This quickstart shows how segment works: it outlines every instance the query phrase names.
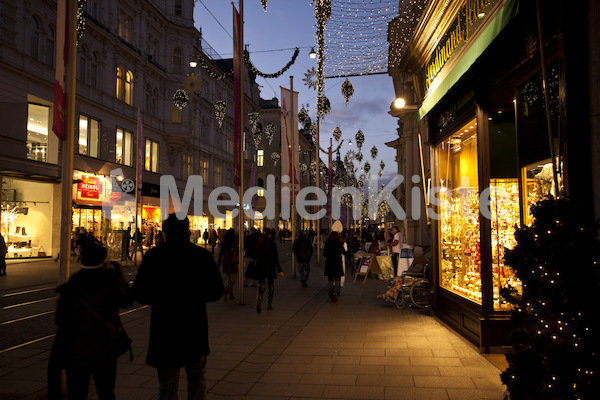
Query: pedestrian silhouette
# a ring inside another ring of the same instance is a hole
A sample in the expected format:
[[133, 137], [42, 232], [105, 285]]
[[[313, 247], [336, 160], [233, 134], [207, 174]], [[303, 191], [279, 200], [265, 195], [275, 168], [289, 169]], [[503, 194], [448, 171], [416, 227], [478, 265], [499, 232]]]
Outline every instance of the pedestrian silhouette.
[[257, 274], [259, 285], [257, 296], [256, 312], [260, 314], [262, 300], [267, 282], [268, 286], [268, 303], [267, 310], [273, 310], [272, 304], [274, 293], [274, 281], [278, 272], [283, 278], [284, 274], [279, 261], [277, 247], [275, 240], [275, 230], [265, 229], [265, 234], [261, 235], [258, 240], [257, 247], [258, 258], [257, 263]]
[[147, 251], [143, 258], [134, 282], [133, 290], [135, 299], [142, 304], [151, 305], [151, 323], [146, 363], [157, 369], [159, 384], [159, 399], [177, 399], [180, 368], [185, 368], [188, 382], [188, 399], [204, 399], [206, 392], [205, 370], [207, 357], [209, 353], [207, 312], [206, 303], [219, 300], [224, 293], [224, 286], [217, 266], [210, 252], [190, 242], [189, 222], [187, 218], [180, 220], [173, 213], [163, 222], [163, 231], [165, 242]]

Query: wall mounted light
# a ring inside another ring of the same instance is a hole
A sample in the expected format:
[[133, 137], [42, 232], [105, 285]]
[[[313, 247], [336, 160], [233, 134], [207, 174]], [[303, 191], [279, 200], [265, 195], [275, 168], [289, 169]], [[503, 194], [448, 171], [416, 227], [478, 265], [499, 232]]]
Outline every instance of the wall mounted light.
[[400, 97], [399, 97], [395, 99], [394, 103], [394, 107], [398, 109], [401, 109], [405, 107], [406, 103], [405, 99]]

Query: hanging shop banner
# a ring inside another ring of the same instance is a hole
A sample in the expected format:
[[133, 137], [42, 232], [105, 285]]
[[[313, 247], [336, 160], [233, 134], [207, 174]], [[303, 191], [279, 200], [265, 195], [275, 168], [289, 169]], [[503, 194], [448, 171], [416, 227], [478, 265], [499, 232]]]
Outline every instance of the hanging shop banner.
[[82, 175], [78, 184], [78, 190], [81, 199], [85, 199], [100, 200], [102, 192], [102, 180], [103, 178], [95, 176], [87, 175]]

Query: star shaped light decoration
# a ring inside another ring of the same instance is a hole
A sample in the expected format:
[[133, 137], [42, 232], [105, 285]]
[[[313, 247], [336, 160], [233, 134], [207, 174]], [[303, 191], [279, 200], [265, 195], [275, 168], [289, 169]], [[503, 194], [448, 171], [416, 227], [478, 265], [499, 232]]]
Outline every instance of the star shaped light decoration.
[[184, 81], [183, 84], [184, 89], [187, 93], [196, 94], [199, 92], [202, 85], [198, 75], [197, 75], [193, 73], [188, 75]]
[[307, 86], [311, 89], [315, 89], [316, 91], [317, 86], [316, 77], [317, 73], [314, 67], [313, 67], [307, 71], [304, 75], [303, 81], [304, 81]]

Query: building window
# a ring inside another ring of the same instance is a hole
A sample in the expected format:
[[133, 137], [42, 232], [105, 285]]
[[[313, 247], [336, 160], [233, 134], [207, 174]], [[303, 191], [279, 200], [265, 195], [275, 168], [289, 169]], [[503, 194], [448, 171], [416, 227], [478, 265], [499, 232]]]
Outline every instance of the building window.
[[132, 105], [133, 87], [133, 74], [131, 71], [127, 71], [126, 75], [125, 86], [125, 101], [128, 105]]
[[119, 100], [123, 100], [124, 98], [124, 84], [125, 74], [124, 69], [123, 67], [119, 65], [116, 70], [116, 96]]
[[40, 25], [36, 17], [32, 17], [30, 23], [30, 32], [29, 55], [35, 59], [39, 59], [39, 51], [40, 29]]
[[97, 88], [97, 84], [98, 78], [97, 80], [98, 72], [98, 56], [96, 52], [92, 52], [91, 59], [89, 65], [89, 83], [93, 88]]
[[258, 150], [257, 151], [257, 165], [258, 167], [262, 167], [264, 164], [264, 150], [260, 149]]
[[151, 58], [150, 59], [155, 62], [158, 62], [158, 41], [154, 35], [150, 34], [148, 35], [147, 44], [147, 48], [148, 54]]
[[184, 153], [183, 156], [183, 178], [187, 178], [192, 175], [193, 175], [193, 156], [190, 154]]
[[258, 178], [257, 183], [257, 187], [261, 188], [257, 190], [257, 196], [260, 197], [264, 197], [264, 182], [263, 178]]
[[119, 17], [119, 36], [126, 41], [129, 42], [131, 41], [131, 36], [132, 22], [133, 24], [132, 18], [127, 15], [124, 11], [121, 11]]
[[204, 184], [207, 184], [208, 182], [208, 176], [209, 170], [208, 160], [202, 159], [200, 162], [200, 174], [202, 178]]
[[215, 182], [214, 186], [217, 187], [222, 185], [222, 166], [220, 165], [216, 165], [215, 168]]
[[48, 137], [49, 115], [49, 107], [30, 103], [28, 106], [27, 141], [27, 158], [33, 160], [47, 162], [48, 152]]
[[97, 4], [96, 0], [87, 0], [84, 4], [84, 9], [92, 18], [97, 19]]
[[150, 85], [148, 84], [147, 83], [145, 90], [145, 111], [149, 113], [151, 112], [152, 100], [152, 90]]
[[121, 164], [128, 166], [133, 166], [133, 132], [127, 131], [117, 127], [116, 134], [116, 153], [115, 162]]
[[88, 156], [90, 157], [99, 158], [100, 121], [85, 115], [81, 114], [79, 121], [79, 129], [78, 152], [79, 154]]
[[52, 25], [48, 27], [46, 38], [45, 53], [45, 63], [53, 68], [55, 65], [55, 30]]
[[173, 104], [172, 109], [172, 121], [175, 123], [181, 123], [182, 119], [182, 111], [180, 108]]
[[232, 154], [234, 153], [233, 148], [233, 141], [231, 136], [229, 134], [227, 137], [226, 151], [227, 149], [228, 154]]
[[182, 52], [180, 48], [176, 48], [173, 52], [173, 61], [172, 59], [173, 64], [172, 68], [174, 73], [181, 73], [182, 69], [181, 67], [182, 61]]
[[145, 144], [145, 170], [148, 171], [158, 173], [159, 144], [158, 142], [148, 139], [146, 139]]
[[87, 49], [85, 46], [81, 46], [79, 52], [79, 59], [76, 67], [77, 67], [79, 73], [78, 75], [78, 79], [83, 82], [86, 82], [86, 78], [87, 60], [88, 60], [87, 53]]
[[183, 12], [182, 11], [182, 0], [175, 0], [174, 15], [177, 16], [182, 16]]

